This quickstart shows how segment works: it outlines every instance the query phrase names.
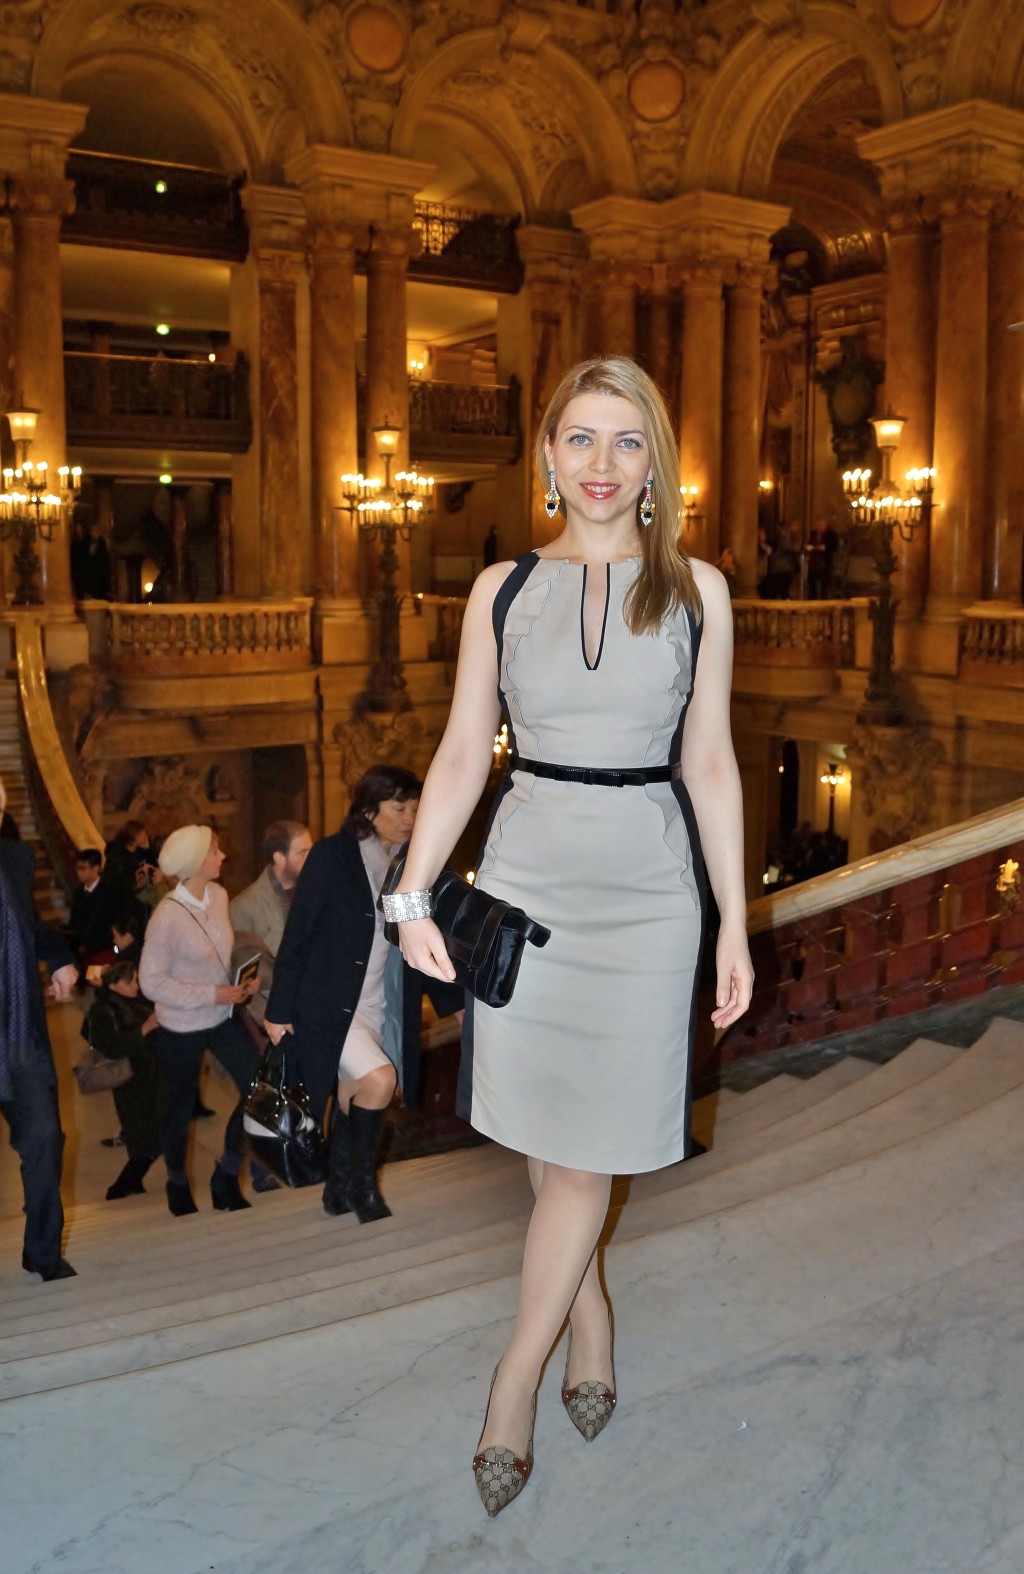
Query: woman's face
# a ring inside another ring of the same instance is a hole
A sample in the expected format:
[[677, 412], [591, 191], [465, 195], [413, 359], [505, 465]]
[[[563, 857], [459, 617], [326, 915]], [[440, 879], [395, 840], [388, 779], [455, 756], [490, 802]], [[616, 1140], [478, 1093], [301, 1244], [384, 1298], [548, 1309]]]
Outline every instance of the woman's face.
[[652, 472], [652, 456], [642, 412], [623, 396], [590, 393], [578, 395], [567, 404], [553, 441], [545, 444], [549, 467], [555, 470], [556, 485], [566, 505], [592, 523], [609, 523], [634, 512], [637, 500]]
[[226, 857], [225, 852], [221, 849], [218, 839], [214, 836], [207, 854], [195, 877], [198, 880], [208, 882], [217, 880]]
[[394, 798], [381, 801], [375, 814], [367, 814], [374, 831], [381, 842], [388, 844], [397, 844], [407, 841], [411, 836], [418, 806], [419, 798], [409, 798], [402, 801]]

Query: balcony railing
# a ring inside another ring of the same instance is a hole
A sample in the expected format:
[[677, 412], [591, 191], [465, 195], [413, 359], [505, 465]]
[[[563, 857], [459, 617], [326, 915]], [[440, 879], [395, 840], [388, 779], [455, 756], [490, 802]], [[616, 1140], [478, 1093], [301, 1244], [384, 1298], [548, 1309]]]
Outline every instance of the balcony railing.
[[[515, 378], [507, 385], [481, 385], [410, 380], [409, 390], [410, 458], [417, 466], [455, 458], [497, 464], [514, 463], [521, 453], [522, 437], [520, 422], [521, 385]], [[360, 375], [358, 386], [360, 434], [366, 430], [366, 380]]]
[[453, 285], [485, 286], [499, 292], [515, 293], [522, 284], [522, 270], [515, 239], [519, 218], [451, 207], [442, 203], [416, 203], [413, 226], [418, 242], [410, 261], [411, 275]]
[[463, 622], [467, 601], [464, 597], [444, 596], [419, 593], [412, 600], [413, 609], [417, 616], [423, 616], [427, 622], [427, 651], [429, 660], [442, 662], [453, 670], [458, 658]]
[[835, 668], [853, 665], [855, 650], [855, 608], [864, 604], [850, 601], [820, 601], [806, 602], [737, 600], [733, 604], [736, 663], [755, 661], [772, 665], [817, 666]]
[[65, 371], [68, 438], [73, 445], [183, 448], [194, 451], [245, 452], [252, 436], [249, 400], [249, 366], [246, 357], [238, 353], [232, 366], [201, 360], [66, 351]]
[[992, 604], [964, 610], [960, 630], [959, 671], [961, 678], [989, 685], [995, 684], [1013, 687], [1024, 687], [1024, 608]]
[[61, 232], [66, 240], [113, 247], [216, 258], [232, 261], [244, 260], [248, 247], [247, 227], [240, 196], [244, 178], [197, 167], [74, 150], [69, 154], [67, 172], [75, 187], [75, 209], [65, 218]]
[[93, 655], [107, 660], [115, 672], [134, 677], [160, 674], [167, 677], [216, 674], [274, 672], [307, 667], [312, 663], [310, 598], [296, 598], [288, 601], [138, 605], [89, 603], [84, 607]]

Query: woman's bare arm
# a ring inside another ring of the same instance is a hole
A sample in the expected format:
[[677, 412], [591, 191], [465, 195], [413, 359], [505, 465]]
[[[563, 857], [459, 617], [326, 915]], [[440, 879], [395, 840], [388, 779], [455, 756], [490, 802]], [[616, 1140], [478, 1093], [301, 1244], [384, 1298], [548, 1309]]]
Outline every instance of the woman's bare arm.
[[731, 736], [730, 705], [733, 643], [731, 602], [724, 577], [707, 563], [693, 562], [693, 570], [705, 610], [695, 684], [684, 729], [681, 762], [683, 780], [693, 804], [706, 867], [721, 919], [718, 947], [718, 980], [713, 1020], [720, 1029], [728, 1026], [748, 1009], [753, 980], [746, 937], [746, 899], [744, 886], [742, 792]]
[[[493, 760], [493, 740], [499, 724], [498, 663], [491, 617], [495, 595], [515, 565], [508, 561], [486, 568], [475, 582], [465, 612], [454, 693], [448, 723], [425, 780], [399, 892], [422, 890], [431, 887], [462, 833], [484, 789]], [[450, 980], [455, 977], [440, 934], [432, 920], [422, 919], [400, 925], [401, 948], [407, 962], [430, 976]]]

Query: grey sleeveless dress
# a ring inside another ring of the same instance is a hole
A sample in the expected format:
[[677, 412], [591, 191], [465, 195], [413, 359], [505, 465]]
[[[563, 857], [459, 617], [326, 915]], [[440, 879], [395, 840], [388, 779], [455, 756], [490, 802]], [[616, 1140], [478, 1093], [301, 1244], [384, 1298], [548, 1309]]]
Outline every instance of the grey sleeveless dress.
[[[553, 932], [544, 950], [526, 946], [513, 1000], [498, 1010], [472, 1000], [466, 1023], [460, 1109], [476, 1129], [513, 1150], [566, 1166], [605, 1174], [649, 1171], [685, 1158], [689, 1139], [690, 1065], [697, 978], [703, 930], [704, 881], [693, 811], [681, 781], [615, 787], [546, 779], [514, 768], [499, 794], [477, 872], [478, 887], [520, 906]], [[638, 568], [636, 559], [596, 568], [530, 554], [519, 560], [494, 601], [499, 690], [514, 755], [560, 765], [617, 768], [664, 765], [678, 759], [683, 722], [692, 690], [700, 627], [683, 609], [654, 636], [632, 637], [622, 617], [622, 600]], [[592, 667], [583, 639], [583, 603], [588, 573], [602, 576], [606, 589], [604, 632]]]

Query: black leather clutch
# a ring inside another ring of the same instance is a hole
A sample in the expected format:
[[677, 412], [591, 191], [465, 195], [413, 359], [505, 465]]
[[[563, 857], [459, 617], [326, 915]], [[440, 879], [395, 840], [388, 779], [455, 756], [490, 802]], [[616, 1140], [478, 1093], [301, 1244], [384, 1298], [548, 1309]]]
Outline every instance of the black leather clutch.
[[[521, 908], [515, 907], [480, 890], [449, 868], [444, 868], [432, 888], [433, 919], [442, 933], [458, 982], [484, 1004], [501, 1008], [511, 1000], [526, 942], [543, 948], [552, 931], [528, 917]], [[407, 846], [403, 846], [390, 864], [381, 895], [393, 893], [403, 877]], [[394, 944], [398, 943], [398, 925], [385, 924], [385, 935]]]

